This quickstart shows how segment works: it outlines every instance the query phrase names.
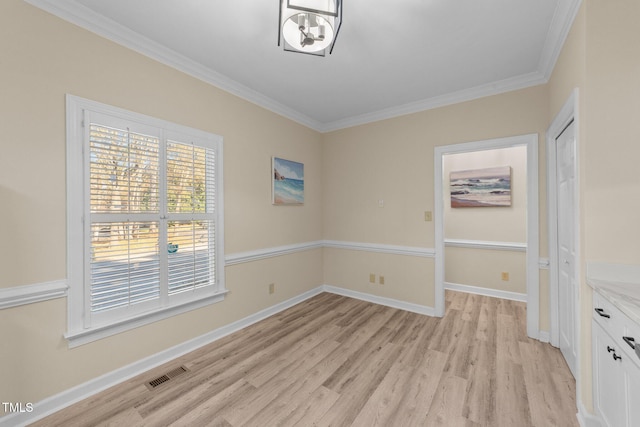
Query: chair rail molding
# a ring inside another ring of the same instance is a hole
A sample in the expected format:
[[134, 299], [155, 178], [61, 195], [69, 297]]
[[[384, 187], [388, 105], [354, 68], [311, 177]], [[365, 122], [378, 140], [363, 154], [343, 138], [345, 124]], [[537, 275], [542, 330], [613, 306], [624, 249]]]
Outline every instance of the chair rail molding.
[[64, 297], [66, 296], [68, 287], [66, 279], [27, 285], [17, 286], [0, 289], [0, 309], [5, 309], [22, 305]]
[[428, 248], [408, 246], [381, 244], [371, 243], [353, 242], [329, 240], [323, 240], [323, 247], [332, 248], [373, 252], [400, 255], [423, 257], [431, 258], [435, 257], [435, 250], [432, 248]]
[[499, 250], [526, 252], [527, 247], [527, 243], [511, 242], [485, 241], [462, 239], [453, 239], [445, 238], [444, 241], [446, 247], [458, 247], [478, 249]]

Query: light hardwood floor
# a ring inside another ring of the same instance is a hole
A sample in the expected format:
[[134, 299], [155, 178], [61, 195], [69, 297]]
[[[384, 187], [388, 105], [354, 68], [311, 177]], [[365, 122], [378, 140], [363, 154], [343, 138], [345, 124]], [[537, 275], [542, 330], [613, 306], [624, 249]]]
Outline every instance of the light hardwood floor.
[[[324, 293], [167, 364], [67, 408], [38, 422], [37, 426], [166, 426], [431, 426], [576, 426], [575, 382], [558, 350], [549, 345], [527, 338], [525, 327], [525, 304], [469, 294], [446, 291], [447, 314], [441, 320], [328, 293]], [[190, 370], [149, 391], [144, 383], [182, 365]]]

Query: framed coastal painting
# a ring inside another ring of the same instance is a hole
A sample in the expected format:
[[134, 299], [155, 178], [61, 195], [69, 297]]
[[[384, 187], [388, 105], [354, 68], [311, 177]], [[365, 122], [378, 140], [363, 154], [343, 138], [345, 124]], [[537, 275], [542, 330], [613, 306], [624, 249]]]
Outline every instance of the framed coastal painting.
[[451, 208], [511, 206], [511, 167], [509, 166], [450, 172], [450, 182]]
[[275, 205], [300, 205], [304, 204], [304, 164], [276, 157], [272, 157], [272, 203]]

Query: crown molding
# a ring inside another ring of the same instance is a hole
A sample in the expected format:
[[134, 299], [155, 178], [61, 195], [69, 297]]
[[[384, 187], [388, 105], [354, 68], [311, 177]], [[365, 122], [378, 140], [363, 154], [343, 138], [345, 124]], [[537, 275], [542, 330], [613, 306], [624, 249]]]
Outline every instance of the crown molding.
[[547, 83], [547, 80], [541, 72], [534, 72], [450, 93], [415, 102], [389, 108], [328, 123], [322, 126], [320, 131], [324, 133], [397, 117], [464, 102], [534, 86]]
[[559, 2], [550, 26], [538, 67], [538, 71], [406, 104], [330, 122], [324, 123], [307, 116], [252, 89], [239, 83], [234, 80], [141, 35], [75, 2], [48, 0], [23, 0], [26, 2], [71, 23], [212, 85], [245, 100], [319, 132], [324, 133], [464, 102], [547, 83], [579, 9], [582, 0], [565, 0]]
[[558, 2], [552, 21], [548, 30], [543, 50], [540, 59], [538, 67], [542, 72], [546, 81], [550, 79], [552, 73], [578, 12], [581, 4], [583, 0], [564, 0]]
[[221, 89], [236, 96], [319, 132], [323, 124], [258, 92], [179, 53], [147, 38], [116, 22], [103, 16], [84, 6], [75, 2], [48, 0], [23, 0], [26, 2], [55, 16], [148, 57], [161, 63]]

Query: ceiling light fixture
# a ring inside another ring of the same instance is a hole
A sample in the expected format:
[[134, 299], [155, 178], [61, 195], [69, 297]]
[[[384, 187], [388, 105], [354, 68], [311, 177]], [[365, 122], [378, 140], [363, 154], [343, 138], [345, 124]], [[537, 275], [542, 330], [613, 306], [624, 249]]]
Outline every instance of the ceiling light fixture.
[[285, 51], [304, 53], [320, 56], [325, 56], [327, 49], [331, 55], [342, 21], [342, 0], [280, 0], [278, 46], [282, 45]]

